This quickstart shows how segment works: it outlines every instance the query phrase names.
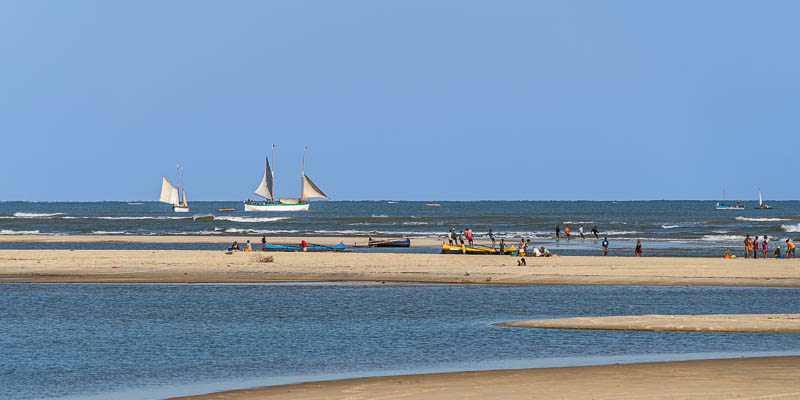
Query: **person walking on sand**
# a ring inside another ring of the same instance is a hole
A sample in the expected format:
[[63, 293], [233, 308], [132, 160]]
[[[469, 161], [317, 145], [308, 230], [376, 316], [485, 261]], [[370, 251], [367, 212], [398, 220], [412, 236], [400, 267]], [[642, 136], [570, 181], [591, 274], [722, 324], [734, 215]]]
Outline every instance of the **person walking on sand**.
[[594, 226], [591, 231], [598, 240], [599, 238], [599, 229], [598, 231], [597, 226]]
[[579, 228], [579, 232], [581, 239], [585, 239], [583, 226], [580, 226]]
[[249, 239], [248, 241], [247, 239], [246, 246], [246, 251], [251, 252], [252, 252], [252, 246]]
[[641, 240], [637, 238], [637, 242], [635, 248], [635, 256], [642, 256], [642, 247]]
[[570, 230], [568, 225], [566, 225], [564, 229], [565, 237], [566, 235], [568, 242], [571, 239], [570, 234]]
[[470, 247], [474, 246], [473, 245], [473, 235], [472, 231], [468, 228], [466, 228], [465, 233], [465, 235], [468, 241]]
[[608, 248], [609, 244], [607, 237], [604, 237], [604, 239], [602, 243], [603, 251], [603, 256], [607, 256], [608, 252]]
[[458, 244], [457, 237], [457, 235], [454, 229], [455, 228], [451, 228], [448, 237], [449, 243], [451, 246], [455, 244], [456, 245]]
[[759, 251], [758, 245], [759, 247], [759, 241], [758, 236], [755, 236], [754, 240], [752, 241], [753, 253], [753, 258], [756, 259], [757, 259], [758, 249]]
[[560, 240], [560, 225], [557, 224], [556, 228], [555, 229], [555, 236], [557, 241]]
[[795, 246], [791, 239], [787, 239], [786, 241], [787, 247], [786, 254], [786, 258], [794, 258], [795, 252]]
[[745, 258], [749, 258], [751, 254], [752, 250], [751, 244], [751, 240], [749, 234], [747, 234], [745, 240], [744, 239], [745, 251]]
[[505, 253], [505, 243], [503, 238], [500, 239], [499, 248], [499, 253], [500, 255], [504, 255]]
[[488, 231], [487, 236], [491, 239], [492, 245], [492, 249], [496, 248], [495, 247], [495, 238], [491, 228]]
[[264, 236], [263, 235], [261, 239], [262, 247], [262, 251], [266, 249], [266, 239], [265, 235]]
[[520, 243], [518, 247], [518, 255], [523, 256], [525, 255], [526, 251], [526, 247], [524, 238], [522, 238]]
[[767, 258], [768, 250], [768, 237], [769, 236], [765, 235], [762, 242], [762, 246], [763, 258], [765, 259]]

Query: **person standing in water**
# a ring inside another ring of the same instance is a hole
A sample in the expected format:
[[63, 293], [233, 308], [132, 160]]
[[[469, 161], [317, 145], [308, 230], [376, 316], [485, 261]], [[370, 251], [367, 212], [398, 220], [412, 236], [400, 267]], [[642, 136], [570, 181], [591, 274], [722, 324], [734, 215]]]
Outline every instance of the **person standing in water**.
[[607, 237], [605, 237], [602, 243], [603, 251], [603, 255], [606, 256], [607, 256], [608, 252], [608, 248], [609, 244]]
[[560, 238], [560, 225], [557, 225], [555, 229], [555, 235], [557, 242]]
[[591, 231], [598, 240], [599, 238], [599, 229], [598, 231], [597, 226], [594, 226]]
[[751, 241], [749, 234], [747, 234], [745, 240], [744, 239], [745, 251], [745, 258], [749, 258], [751, 254], [752, 250]]
[[759, 244], [758, 237], [756, 235], [752, 243], [753, 249], [753, 258], [756, 259], [757, 259], [758, 249]]
[[568, 242], [570, 239], [570, 230], [568, 225], [566, 225], [564, 229], [565, 237], [566, 235]]
[[580, 226], [579, 228], [579, 232], [581, 239], [585, 239], [583, 226]]
[[642, 256], [642, 247], [641, 240], [637, 238], [637, 242], [635, 248], [635, 256]]

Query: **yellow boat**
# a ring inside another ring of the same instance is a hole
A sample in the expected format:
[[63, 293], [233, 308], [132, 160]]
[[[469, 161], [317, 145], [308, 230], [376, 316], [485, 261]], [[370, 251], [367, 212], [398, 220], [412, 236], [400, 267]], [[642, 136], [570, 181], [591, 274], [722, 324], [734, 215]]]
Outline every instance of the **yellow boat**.
[[[500, 255], [501, 253], [499, 248], [483, 247], [454, 246], [443, 244], [441, 254], [468, 254], [491, 255]], [[503, 254], [509, 254], [514, 253], [518, 250], [514, 246], [504, 247]]]

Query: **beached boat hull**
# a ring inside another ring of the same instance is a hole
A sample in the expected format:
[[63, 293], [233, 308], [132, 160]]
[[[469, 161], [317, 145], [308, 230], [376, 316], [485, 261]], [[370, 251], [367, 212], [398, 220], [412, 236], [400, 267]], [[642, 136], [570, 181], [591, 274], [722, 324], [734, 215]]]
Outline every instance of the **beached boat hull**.
[[301, 211], [306, 211], [309, 209], [310, 203], [289, 204], [273, 203], [254, 203], [244, 202], [244, 211], [249, 212], [278, 212]]
[[[302, 247], [298, 245], [276, 245], [264, 244], [264, 251], [292, 252], [296, 252], [303, 251]], [[319, 252], [322, 251], [342, 251], [346, 249], [346, 246], [342, 243], [334, 246], [309, 245], [306, 247], [307, 251]]]
[[371, 247], [390, 247], [405, 248], [410, 247], [410, 239], [406, 238], [402, 240], [370, 240], [368, 244], [370, 248]]
[[[464, 254], [487, 255], [500, 255], [500, 248], [478, 247], [472, 247], [452, 246], [443, 244], [441, 254]], [[509, 254], [514, 253], [517, 251], [515, 247], [511, 246], [512, 247], [505, 247], [503, 253], [504, 254]]]
[[178, 205], [173, 205], [173, 212], [180, 213], [188, 213], [189, 211], [189, 206], [185, 207]]

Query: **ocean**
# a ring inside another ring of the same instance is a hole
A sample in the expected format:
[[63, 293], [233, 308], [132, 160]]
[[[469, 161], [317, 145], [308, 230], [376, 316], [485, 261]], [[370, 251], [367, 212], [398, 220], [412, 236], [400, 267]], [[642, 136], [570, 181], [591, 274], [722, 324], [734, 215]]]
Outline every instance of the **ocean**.
[[0, 399], [150, 399], [315, 380], [396, 374], [600, 364], [746, 356], [800, 354], [800, 335], [778, 334], [553, 330], [498, 327], [491, 323], [538, 318], [636, 314], [767, 313], [797, 313], [799, 288], [425, 285], [382, 285], [295, 283], [273, 284], [24, 284], [8, 282], [0, 285], [0, 355]]
[[[800, 201], [770, 201], [773, 210], [756, 210], [753, 203], [744, 211], [716, 210], [714, 201], [630, 201], [608, 202], [580, 201], [484, 201], [438, 202], [438, 207], [425, 206], [426, 202], [401, 201], [395, 204], [384, 201], [331, 201], [313, 203], [310, 211], [285, 213], [244, 213], [241, 202], [192, 202], [189, 214], [174, 214], [169, 205], [153, 202], [134, 205], [124, 202], [0, 202], [0, 235], [26, 234], [45, 235], [172, 235], [363, 236], [407, 236], [413, 238], [441, 238], [451, 227], [457, 230], [472, 229], [479, 240], [491, 228], [496, 235], [511, 241], [527, 238], [535, 244], [544, 245], [563, 254], [599, 254], [599, 244], [597, 240], [578, 240], [578, 229], [582, 226], [588, 239], [593, 225], [598, 227], [601, 237], [608, 236], [613, 253], [629, 254], [637, 238], [644, 241], [645, 255], [681, 256], [719, 256], [726, 252], [740, 253], [745, 235], [758, 236], [768, 235], [773, 246], [787, 239], [800, 237]], [[192, 245], [116, 245], [115, 248], [142, 248], [215, 249], [220, 246]], [[574, 240], [563, 240], [563, 230], [569, 224]], [[553, 241], [556, 224], [562, 228], [562, 241]], [[214, 215], [212, 221], [195, 221], [193, 216]], [[2, 244], [0, 248], [31, 248], [23, 244]], [[436, 248], [412, 249], [406, 251], [437, 252]], [[109, 248], [89, 245], [76, 246], [68, 248]], [[217, 212], [222, 208], [235, 208], [236, 212]], [[36, 244], [36, 248], [60, 246]]]

